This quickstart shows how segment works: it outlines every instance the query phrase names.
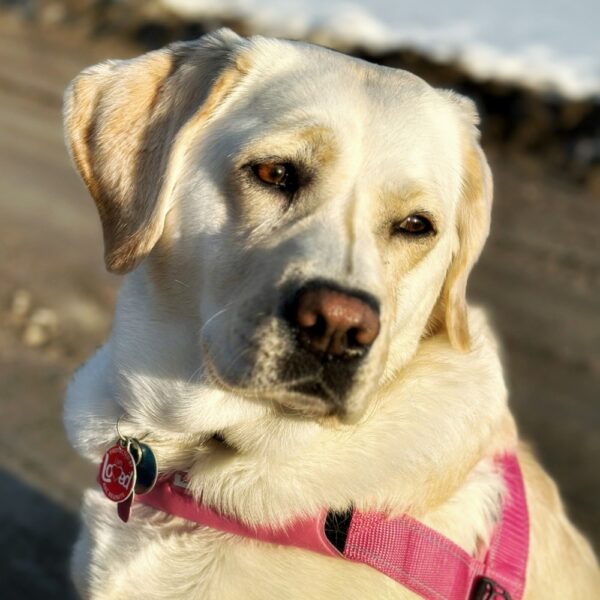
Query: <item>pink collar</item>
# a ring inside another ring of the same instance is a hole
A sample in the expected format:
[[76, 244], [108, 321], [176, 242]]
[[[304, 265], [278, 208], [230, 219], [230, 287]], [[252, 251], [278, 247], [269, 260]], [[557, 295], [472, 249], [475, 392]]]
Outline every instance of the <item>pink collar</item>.
[[327, 510], [323, 509], [317, 516], [294, 521], [284, 528], [250, 527], [237, 520], [220, 515], [212, 509], [194, 500], [186, 491], [185, 482], [179, 473], [167, 480], [159, 481], [152, 491], [142, 496], [136, 496], [136, 500], [164, 512], [214, 529], [264, 542], [297, 547], [330, 556], [367, 564], [388, 576], [425, 599], [436, 600], [521, 600], [525, 584], [529, 539], [529, 521], [523, 479], [517, 457], [512, 453], [497, 459], [505, 480], [506, 492], [501, 518], [496, 527], [486, 553], [481, 559], [473, 557], [447, 538], [416, 520], [405, 515], [391, 519], [380, 513], [354, 511], [343, 527], [347, 528], [345, 542], [335, 544], [342, 549], [337, 550], [326, 535]]

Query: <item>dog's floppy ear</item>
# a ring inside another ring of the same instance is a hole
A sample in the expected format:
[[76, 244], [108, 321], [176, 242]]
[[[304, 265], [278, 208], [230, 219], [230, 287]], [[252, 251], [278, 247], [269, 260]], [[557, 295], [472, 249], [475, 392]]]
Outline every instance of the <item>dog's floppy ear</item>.
[[95, 202], [101, 219], [105, 248], [105, 259], [108, 270], [120, 273], [129, 271], [148, 255], [162, 234], [177, 166], [178, 145], [188, 122], [206, 118], [232, 88], [241, 74], [236, 59], [245, 41], [229, 30], [222, 30], [193, 42], [176, 44], [131, 60], [105, 62], [84, 71], [73, 81], [65, 93], [64, 114], [66, 142], [75, 164]]
[[444, 307], [444, 319], [448, 335], [453, 346], [466, 352], [470, 347], [470, 337], [467, 312], [466, 291], [468, 277], [482, 250], [490, 228], [493, 188], [491, 172], [479, 143], [479, 132], [477, 128], [479, 121], [477, 110], [473, 102], [452, 92], [443, 92], [458, 108], [465, 124], [462, 183], [461, 197], [457, 209], [457, 234], [458, 244], [451, 263], [442, 292], [442, 303]]

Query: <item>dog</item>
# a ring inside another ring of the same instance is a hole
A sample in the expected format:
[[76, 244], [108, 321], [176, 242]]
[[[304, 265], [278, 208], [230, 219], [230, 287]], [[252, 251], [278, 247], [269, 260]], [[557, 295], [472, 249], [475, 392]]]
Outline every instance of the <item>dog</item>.
[[[127, 275], [119, 296], [110, 340], [76, 373], [67, 390], [64, 421], [74, 449], [97, 465], [118, 438], [142, 440], [155, 453], [161, 475], [185, 471], [189, 495], [213, 510], [252, 527], [280, 527], [323, 510], [378, 512], [390, 519], [408, 515], [474, 557], [489, 544], [508, 493], [495, 457], [516, 453], [522, 471], [530, 526], [524, 598], [600, 598], [600, 575], [592, 548], [567, 520], [555, 485], [520, 441], [509, 409], [497, 344], [482, 311], [466, 304], [467, 279], [489, 233], [493, 180], [479, 141], [475, 103], [450, 91], [436, 90], [411, 73], [375, 65], [311, 44], [258, 37], [244, 38], [224, 29], [191, 42], [177, 43], [131, 60], [105, 62], [82, 72], [66, 91], [64, 117], [69, 152], [97, 207], [102, 224], [107, 270]], [[371, 566], [302, 549], [257, 541], [185, 520], [135, 501], [127, 524], [118, 519], [114, 503], [93, 488], [83, 495], [83, 526], [72, 560], [73, 581], [83, 598], [357, 599], [414, 598], [421, 596]]]

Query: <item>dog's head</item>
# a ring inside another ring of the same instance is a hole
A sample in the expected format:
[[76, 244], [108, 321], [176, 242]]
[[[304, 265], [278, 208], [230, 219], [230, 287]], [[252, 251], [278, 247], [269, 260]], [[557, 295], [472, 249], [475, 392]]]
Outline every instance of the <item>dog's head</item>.
[[[418, 78], [403, 71], [379, 67], [312, 45], [260, 38], [242, 39], [226, 29], [191, 43], [177, 44], [133, 60], [105, 63], [82, 73], [67, 91], [65, 115], [68, 144], [76, 164], [95, 201], [102, 220], [108, 269], [125, 274], [149, 256], [148, 271], [159, 294], [178, 304], [171, 309], [195, 315], [199, 359], [213, 384], [310, 416], [333, 414], [349, 421], [362, 414], [370, 391], [405, 364], [424, 336], [446, 331], [453, 346], [467, 351], [469, 344], [465, 295], [467, 278], [489, 231], [492, 179], [479, 145], [473, 103], [449, 92], [435, 90]], [[185, 293], [172, 293], [176, 281], [185, 286]]]

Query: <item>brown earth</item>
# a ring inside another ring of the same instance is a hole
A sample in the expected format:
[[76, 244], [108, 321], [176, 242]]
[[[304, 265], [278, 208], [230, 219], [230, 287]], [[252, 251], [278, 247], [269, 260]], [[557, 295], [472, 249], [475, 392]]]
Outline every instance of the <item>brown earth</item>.
[[[42, 32], [0, 13], [0, 415], [0, 579], [3, 598], [66, 598], [72, 596], [66, 581], [66, 561], [77, 527], [77, 509], [82, 488], [93, 483], [93, 468], [76, 457], [65, 440], [61, 420], [63, 390], [71, 373], [107, 337], [118, 280], [104, 273], [99, 224], [91, 201], [68, 161], [61, 133], [61, 94], [67, 83], [81, 68], [108, 57], [124, 57], [140, 52], [138, 47], [107, 37], [92, 40], [77, 29]], [[545, 465], [559, 483], [573, 520], [600, 546], [600, 362], [600, 200], [534, 156], [522, 154], [511, 145], [486, 144], [497, 182], [492, 236], [472, 280], [472, 297], [489, 308], [503, 342], [512, 404], [524, 436], [532, 441]]]

